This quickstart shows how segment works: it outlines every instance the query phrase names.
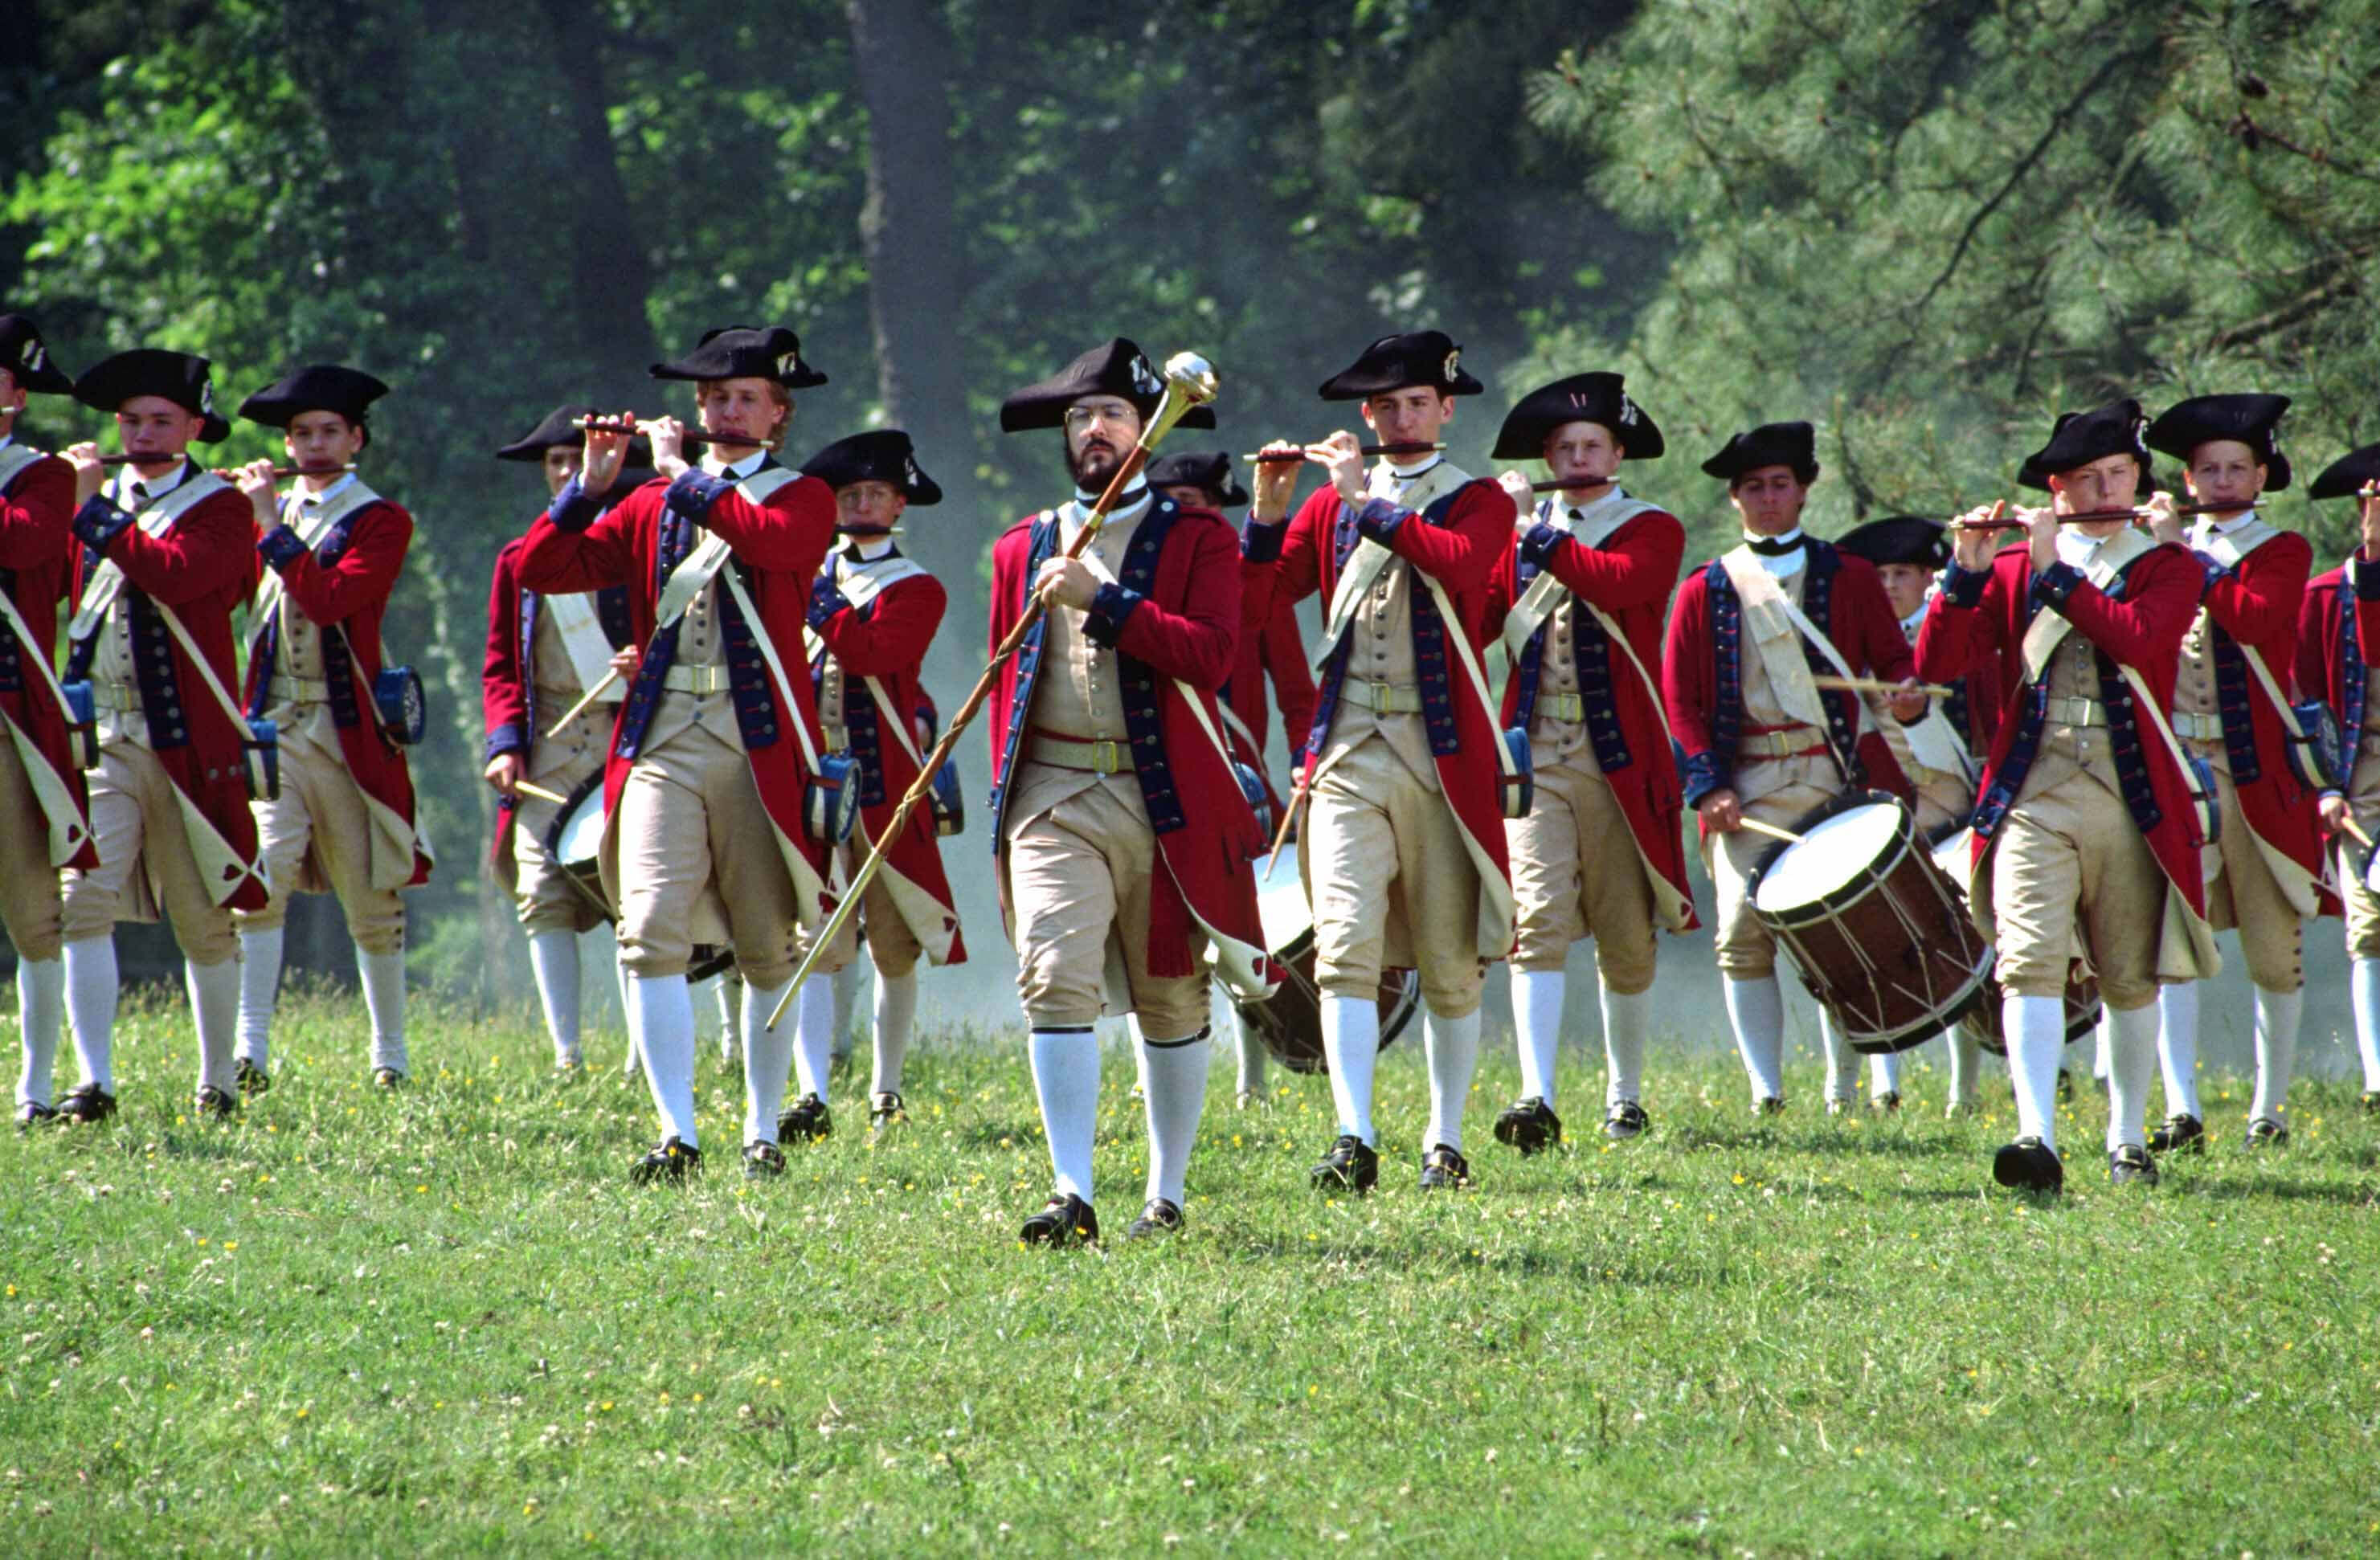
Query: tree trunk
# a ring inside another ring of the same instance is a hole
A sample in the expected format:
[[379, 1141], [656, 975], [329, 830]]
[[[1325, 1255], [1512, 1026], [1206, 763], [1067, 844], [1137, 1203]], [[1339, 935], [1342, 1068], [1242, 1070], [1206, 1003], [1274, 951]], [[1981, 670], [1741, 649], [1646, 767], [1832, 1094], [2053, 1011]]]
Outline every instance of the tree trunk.
[[[552, 58], [562, 78], [573, 202], [572, 284], [577, 306], [564, 317], [577, 322], [579, 337], [571, 346], [590, 366], [649, 362], [655, 357], [647, 307], [653, 282], [650, 261], [628, 216], [628, 200], [612, 142], [607, 115], [609, 96], [602, 74], [601, 41], [607, 28], [592, 0], [540, 0], [552, 33]], [[624, 384], [602, 387], [625, 394], [649, 385], [640, 376]]]

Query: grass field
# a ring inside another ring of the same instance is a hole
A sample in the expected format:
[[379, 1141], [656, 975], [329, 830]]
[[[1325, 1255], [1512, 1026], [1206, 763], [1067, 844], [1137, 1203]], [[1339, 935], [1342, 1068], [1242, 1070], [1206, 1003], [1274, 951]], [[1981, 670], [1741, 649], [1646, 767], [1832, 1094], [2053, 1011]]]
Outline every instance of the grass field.
[[[2373, 1554], [2380, 1533], [2380, 1133], [2344, 1084], [2299, 1087], [2292, 1149], [2252, 1160], [2234, 1146], [2244, 1092], [2211, 1086], [2222, 1142], [2145, 1194], [2106, 1188], [2095, 1093], [2075, 1104], [2064, 1201], [2036, 1205], [1988, 1187], [1988, 1150], [2010, 1133], [2004, 1079], [1979, 1120], [1944, 1123], [1938, 1075], [1919, 1070], [1901, 1118], [1832, 1124], [1817, 1107], [1817, 1064], [1800, 1058], [1791, 1115], [1755, 1125], [1731, 1064], [1651, 1074], [1652, 1138], [1611, 1152], [1592, 1136], [1525, 1163], [1487, 1140], [1514, 1076], [1508, 1051], [1483, 1067], [1472, 1125], [1475, 1191], [1424, 1197], [1411, 1185], [1425, 1091], [1415, 1046], [1383, 1059], [1384, 1188], [1357, 1203], [1316, 1197], [1303, 1173], [1330, 1135], [1326, 1085], [1285, 1077], [1270, 1109], [1236, 1113], [1219, 1069], [1181, 1239], [1053, 1254], [1014, 1243], [1048, 1176], [1020, 1046], [920, 1045], [905, 1133], [870, 1149], [856, 1080], [835, 1099], [839, 1131], [773, 1183], [747, 1186], [734, 1166], [741, 1087], [709, 1056], [701, 1078], [712, 1174], [688, 1190], [630, 1189], [624, 1167], [650, 1140], [647, 1099], [609, 1074], [557, 1080], [534, 1029], [416, 1018], [417, 1088], [392, 1099], [364, 1087], [360, 1020], [350, 1000], [290, 1003], [278, 1086], [230, 1127], [185, 1119], [188, 1045], [175, 1010], [128, 1006], [115, 1124], [0, 1141], [6, 1305], [16, 1337], [0, 1357], [0, 1494], [11, 1554], [411, 1554], [994, 1550], [1104, 1553]], [[1110, 1054], [1099, 1164], [1101, 1215], [1118, 1229], [1137, 1208], [1143, 1159], [1129, 1058]], [[1572, 1132], [1593, 1127], [1600, 1072], [1569, 1051]]]

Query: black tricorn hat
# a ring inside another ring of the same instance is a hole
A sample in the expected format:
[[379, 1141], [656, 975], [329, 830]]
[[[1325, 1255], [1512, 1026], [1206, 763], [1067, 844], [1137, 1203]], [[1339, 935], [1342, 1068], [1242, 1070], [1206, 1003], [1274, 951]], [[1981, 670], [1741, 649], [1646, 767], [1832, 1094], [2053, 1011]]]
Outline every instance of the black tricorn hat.
[[1895, 515], [1866, 522], [1835, 539], [1834, 545], [1842, 551], [1878, 565], [1897, 563], [1937, 569], [1948, 562], [1952, 552], [1946, 525], [1938, 521], [1913, 515]]
[[[585, 404], [565, 404], [554, 408], [527, 435], [499, 448], [494, 453], [497, 459], [540, 464], [546, 452], [556, 447], [582, 445], [586, 434], [579, 419], [605, 416], [598, 407]], [[641, 434], [632, 437], [623, 468], [650, 467], [652, 461], [650, 443]]]
[[1441, 331], [1430, 330], [1383, 336], [1371, 343], [1354, 364], [1322, 383], [1318, 395], [1326, 401], [1359, 401], [1409, 387], [1427, 387], [1448, 396], [1483, 393], [1485, 386], [1460, 365], [1461, 346]]
[[1501, 426], [1490, 458], [1504, 460], [1542, 459], [1546, 440], [1560, 427], [1574, 421], [1595, 422], [1606, 428], [1621, 446], [1624, 459], [1652, 459], [1665, 453], [1663, 436], [1649, 416], [1624, 391], [1622, 374], [1594, 371], [1569, 376], [1532, 392], [1512, 409]]
[[[1000, 420], [1004, 433], [1062, 426], [1066, 409], [1075, 401], [1093, 394], [1111, 394], [1132, 402], [1146, 421], [1164, 401], [1164, 377], [1135, 343], [1118, 336], [1082, 354], [1057, 375], [1013, 392], [1002, 404]], [[1192, 429], [1214, 429], [1217, 425], [1211, 405], [1192, 406], [1176, 426]]]
[[2130, 453], [2138, 461], [2142, 473], [2141, 492], [2153, 490], [2150, 448], [2144, 438], [2149, 423], [2137, 400], [2123, 398], [2090, 411], [2059, 414], [2046, 445], [2026, 457], [2016, 478], [2020, 486], [2037, 490], [2047, 490], [2049, 477], [2077, 468], [2110, 455]]
[[115, 354], [91, 368], [75, 381], [73, 393], [78, 401], [95, 409], [115, 413], [129, 399], [152, 394], [168, 400], [203, 419], [197, 441], [217, 442], [229, 435], [229, 424], [215, 409], [209, 360], [201, 356], [165, 349], [141, 348]]
[[911, 438], [905, 430], [887, 429], [860, 432], [827, 445], [805, 461], [799, 469], [838, 490], [863, 481], [880, 481], [896, 488], [910, 505], [929, 505], [941, 502], [942, 490], [917, 465]]
[[1774, 465], [1791, 467], [1797, 479], [1805, 485], [1815, 481], [1820, 469], [1815, 454], [1815, 432], [1812, 425], [1804, 420], [1765, 424], [1731, 436], [1726, 445], [1702, 464], [1702, 471], [1731, 483], [1747, 472]]
[[2309, 497], [2315, 500], [2357, 496], [2367, 484], [2380, 482], [2380, 443], [2371, 443], [2351, 451], [2332, 463], [2318, 475], [2309, 490]]
[[828, 383], [827, 376], [812, 369], [801, 357], [798, 335], [782, 325], [756, 328], [737, 325], [706, 331], [695, 349], [674, 361], [652, 365], [649, 371], [654, 379], [701, 381], [737, 378], [770, 379], [793, 391]]
[[238, 417], [266, 426], [286, 428], [294, 417], [307, 411], [328, 411], [339, 416], [354, 426], [363, 425], [370, 404], [389, 392], [389, 386], [372, 375], [337, 365], [311, 365], [298, 369], [249, 396], [239, 405]]
[[1250, 499], [1234, 476], [1231, 455], [1226, 452], [1180, 452], [1161, 456], [1148, 466], [1145, 478], [1151, 487], [1192, 486], [1203, 490], [1221, 506], [1248, 504]]
[[2171, 406], [2150, 425], [2144, 437], [2151, 448], [2180, 457], [2187, 466], [2192, 452], [2202, 444], [2217, 440], [2232, 440], [2250, 445], [2268, 469], [2264, 491], [2277, 492], [2290, 487], [2292, 469], [2277, 441], [2277, 422], [2291, 402], [2288, 396], [2255, 393], [2233, 393], [2195, 396]]
[[54, 362], [34, 321], [28, 315], [0, 313], [0, 367], [10, 370], [18, 388], [33, 393], [67, 394], [73, 392], [74, 381]]

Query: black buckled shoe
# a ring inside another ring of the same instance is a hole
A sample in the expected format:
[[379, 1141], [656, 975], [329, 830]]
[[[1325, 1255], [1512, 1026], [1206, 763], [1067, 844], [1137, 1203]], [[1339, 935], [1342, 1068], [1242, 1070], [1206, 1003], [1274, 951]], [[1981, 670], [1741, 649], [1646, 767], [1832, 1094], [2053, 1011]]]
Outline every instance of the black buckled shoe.
[[868, 1132], [872, 1138], [896, 1126], [906, 1124], [910, 1119], [902, 1097], [897, 1092], [884, 1091], [874, 1094], [870, 1098]]
[[1616, 1142], [1633, 1139], [1649, 1131], [1649, 1117], [1637, 1101], [1624, 1098], [1609, 1107], [1603, 1130], [1607, 1139]]
[[1516, 1149], [1524, 1157], [1559, 1144], [1561, 1137], [1561, 1126], [1559, 1117], [1540, 1096], [1523, 1098], [1499, 1115], [1492, 1130], [1496, 1140]]
[[1177, 1204], [1166, 1199], [1157, 1198], [1148, 1201], [1141, 1214], [1127, 1228], [1123, 1235], [1126, 1240], [1136, 1240], [1178, 1232], [1184, 1226], [1184, 1213]]
[[1040, 1210], [1025, 1220], [1018, 1236], [1021, 1244], [1060, 1247], [1074, 1243], [1093, 1244], [1099, 1239], [1097, 1216], [1090, 1204], [1076, 1195], [1053, 1192]]
[[217, 1119], [232, 1119], [238, 1114], [238, 1098], [232, 1093], [211, 1084], [200, 1087], [196, 1098], [196, 1108], [202, 1117]]
[[1901, 1106], [1901, 1095], [1896, 1091], [1888, 1091], [1871, 1097], [1868, 1107], [1871, 1111], [1880, 1114], [1898, 1114]]
[[1786, 1109], [1786, 1103], [1782, 1096], [1767, 1095], [1756, 1099], [1752, 1106], [1752, 1113], [1756, 1117], [1782, 1116]]
[[1341, 1134], [1325, 1158], [1311, 1167], [1309, 1174], [1312, 1186], [1318, 1191], [1367, 1192], [1377, 1184], [1378, 1160], [1375, 1150], [1352, 1134]]
[[83, 1082], [60, 1098], [55, 1116], [69, 1125], [93, 1125], [106, 1120], [116, 1113], [117, 1104], [115, 1097], [93, 1082]]
[[2036, 1192], [2056, 1193], [2062, 1191], [2063, 1172], [2059, 1156], [2038, 1137], [2028, 1135], [2002, 1146], [1996, 1154], [1993, 1167], [1995, 1179], [2003, 1187]]
[[2119, 1186], [2131, 1184], [2152, 1187], [2157, 1184], [2160, 1173], [2147, 1150], [2138, 1145], [2122, 1144], [2109, 1154], [2109, 1183]]
[[386, 1092], [395, 1092], [405, 1088], [408, 1082], [407, 1074], [396, 1069], [383, 1066], [375, 1068], [371, 1076], [374, 1088]]
[[34, 1102], [21, 1102], [17, 1110], [17, 1129], [21, 1134], [39, 1125], [57, 1120], [59, 1112], [52, 1107]]
[[2289, 1140], [2289, 1131], [2286, 1125], [2272, 1117], [2258, 1117], [2249, 1121], [2242, 1146], [2249, 1151], [2287, 1146]]
[[1471, 1183], [1467, 1161], [1458, 1150], [1443, 1143], [1432, 1146], [1423, 1156], [1419, 1185], [1423, 1191], [1467, 1188]]
[[2204, 1153], [2206, 1133], [2201, 1118], [2185, 1113], [2176, 1113], [2168, 1118], [2149, 1138], [2148, 1147], [2153, 1153], [2162, 1154], [2180, 1152]]
[[677, 1183], [701, 1169], [702, 1156], [698, 1149], [685, 1143], [679, 1137], [672, 1136], [637, 1161], [629, 1169], [632, 1184], [642, 1186], [660, 1180]]
[[831, 1113], [825, 1102], [817, 1094], [805, 1094], [788, 1109], [780, 1114], [777, 1124], [780, 1143], [821, 1140], [831, 1135], [832, 1129]]
[[756, 1141], [745, 1145], [742, 1153], [743, 1171], [747, 1179], [766, 1179], [783, 1176], [786, 1167], [785, 1157], [775, 1143]]
[[236, 1062], [235, 1087], [239, 1094], [250, 1096], [263, 1094], [269, 1091], [272, 1082], [269, 1072], [246, 1058], [240, 1058]]

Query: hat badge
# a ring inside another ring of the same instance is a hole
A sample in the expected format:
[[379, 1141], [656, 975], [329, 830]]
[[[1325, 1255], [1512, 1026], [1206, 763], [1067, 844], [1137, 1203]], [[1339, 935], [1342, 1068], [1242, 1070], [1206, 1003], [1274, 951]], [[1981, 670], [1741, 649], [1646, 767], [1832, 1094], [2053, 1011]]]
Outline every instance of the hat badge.
[[797, 352], [788, 352], [778, 355], [776, 361], [777, 371], [780, 377], [790, 377], [797, 369], [799, 362]]
[[200, 390], [200, 410], [202, 417], [212, 417], [215, 410], [213, 390], [211, 378], [201, 380]]
[[2135, 419], [2133, 429], [2133, 441], [2135, 449], [2139, 455], [2145, 459], [2150, 453], [2145, 441], [2145, 434], [2150, 423], [2144, 416]]
[[1449, 353], [1445, 359], [1443, 369], [1443, 378], [1446, 382], [1451, 383], [1456, 381], [1459, 377], [1459, 361], [1462, 349], [1456, 348]]
[[1163, 391], [1164, 385], [1145, 356], [1136, 354], [1131, 362], [1131, 371], [1135, 389], [1145, 394], [1157, 394]]
[[28, 370], [38, 371], [42, 368], [45, 354], [42, 345], [38, 338], [30, 338], [26, 343], [22, 355], [23, 365]]
[[904, 467], [905, 484], [915, 487], [919, 481], [920, 472], [913, 455], [905, 458]]
[[1638, 417], [1638, 410], [1632, 399], [1624, 392], [1621, 397], [1619, 406], [1619, 419], [1623, 426], [1633, 426]]

